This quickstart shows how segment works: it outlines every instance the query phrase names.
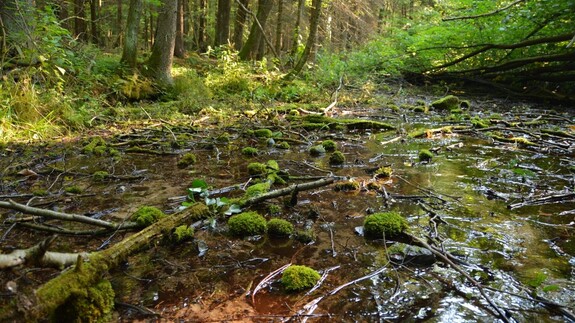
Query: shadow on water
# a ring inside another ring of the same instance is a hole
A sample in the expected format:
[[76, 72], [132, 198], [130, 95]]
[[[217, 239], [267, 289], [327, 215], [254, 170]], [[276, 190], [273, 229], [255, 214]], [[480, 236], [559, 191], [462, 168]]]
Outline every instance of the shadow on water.
[[[575, 202], [508, 207], [542, 197], [573, 192], [573, 138], [550, 137], [548, 147], [527, 147], [514, 143], [496, 141], [482, 130], [430, 132], [422, 137], [412, 138], [405, 134], [418, 127], [430, 129], [455, 124], [447, 122], [437, 113], [425, 114], [403, 111], [410, 123], [400, 124], [400, 130], [384, 132], [356, 131], [302, 132], [301, 136], [314, 143], [326, 138], [334, 139], [346, 157], [345, 166], [333, 167], [328, 163], [329, 154], [313, 157], [307, 153], [309, 146], [294, 144], [287, 150], [270, 148], [256, 138], [245, 137], [236, 129], [227, 129], [232, 134], [229, 143], [211, 140], [219, 135], [207, 132], [187, 134], [177, 146], [171, 138], [175, 134], [184, 136], [186, 129], [169, 133], [149, 129], [134, 133], [130, 139], [115, 137], [109, 143], [121, 153], [119, 158], [109, 150], [98, 156], [81, 152], [82, 148], [69, 145], [38, 148], [40, 158], [19, 167], [4, 162], [2, 194], [8, 196], [21, 192], [28, 194], [44, 189], [48, 194], [33, 199], [38, 205], [72, 213], [90, 214], [117, 219], [126, 218], [141, 205], [155, 205], [172, 212], [180, 202], [172, 197], [184, 195], [192, 179], [202, 178], [214, 189], [247, 182], [247, 163], [273, 159], [293, 176], [312, 177], [336, 175], [340, 181], [352, 180], [360, 184], [358, 191], [336, 191], [330, 186], [299, 193], [297, 205], [287, 206], [288, 197], [268, 201], [254, 207], [267, 217], [280, 217], [290, 221], [299, 230], [312, 230], [313, 240], [305, 243], [291, 239], [273, 239], [266, 236], [238, 239], [227, 236], [224, 216], [215, 216], [197, 227], [194, 241], [174, 246], [160, 242], [126, 260], [121, 267], [114, 270], [112, 280], [119, 301], [151, 309], [165, 318], [188, 320], [237, 320], [272, 321], [290, 317], [303, 310], [313, 299], [322, 298], [312, 314], [297, 319], [370, 322], [393, 320], [428, 320], [440, 322], [491, 321], [495, 319], [493, 310], [473, 285], [457, 271], [435, 258], [427, 251], [400, 241], [367, 240], [359, 234], [366, 214], [391, 210], [400, 212], [409, 222], [411, 235], [437, 240], [441, 249], [453, 255], [465, 271], [478, 282], [493, 289], [484, 289], [490, 298], [517, 321], [564, 321], [563, 316], [527, 299], [537, 293], [546, 299], [575, 308], [575, 243], [573, 239]], [[277, 276], [253, 296], [254, 289], [269, 273], [289, 263], [306, 265], [328, 274], [321, 286], [310, 294], [285, 292]], [[504, 126], [492, 131], [507, 131], [511, 122], [533, 120], [524, 113], [549, 117], [544, 127], [563, 130], [573, 125], [572, 116], [531, 109], [503, 113]], [[72, 251], [82, 247], [92, 250], [126, 237], [122, 234], [109, 237], [59, 239], [58, 246]], [[5, 250], [12, 246], [25, 247], [22, 241], [32, 236], [23, 229], [5, 230], [2, 243]], [[199, 162], [188, 168], [177, 168], [178, 155], [193, 150]], [[133, 308], [118, 307], [121, 318], [128, 319], [145, 317], [145, 313]], [[373, 170], [381, 166], [392, 166], [392, 177], [374, 181]], [[239, 151], [246, 145], [258, 146], [262, 152], [256, 157], [243, 157]], [[355, 112], [374, 119], [395, 112], [381, 109]], [[150, 140], [139, 146], [157, 151], [130, 151], [123, 145], [143, 139]], [[40, 179], [19, 179], [16, 172], [25, 168], [34, 169]], [[419, 162], [419, 149], [429, 149], [435, 153], [431, 162]], [[378, 274], [331, 293], [336, 288], [378, 270]], [[93, 181], [93, 173], [106, 170], [111, 176], [102, 181]], [[62, 193], [69, 186], [80, 186], [82, 194]], [[16, 149], [5, 153], [5, 157], [21, 160]], [[16, 274], [3, 272], [2, 282], [13, 280]], [[565, 149], [554, 149], [553, 143], [571, 146]], [[535, 131], [543, 127], [539, 124], [522, 130]], [[283, 128], [284, 136], [299, 132]], [[367, 189], [370, 182], [378, 186], [376, 190]]]

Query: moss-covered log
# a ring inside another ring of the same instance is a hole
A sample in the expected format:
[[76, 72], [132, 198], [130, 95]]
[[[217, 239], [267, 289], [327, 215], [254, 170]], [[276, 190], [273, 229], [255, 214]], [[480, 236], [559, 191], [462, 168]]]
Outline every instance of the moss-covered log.
[[198, 203], [180, 212], [164, 218], [106, 250], [91, 254], [85, 262], [80, 258], [75, 267], [65, 272], [41, 286], [33, 295], [21, 295], [10, 306], [0, 310], [0, 321], [21, 321], [23, 316], [26, 321], [39, 321], [51, 318], [61, 305], [65, 303], [69, 297], [98, 284], [109, 269], [116, 266], [131, 254], [146, 247], [153, 239], [158, 237], [185, 222], [206, 217], [209, 209], [203, 204]]

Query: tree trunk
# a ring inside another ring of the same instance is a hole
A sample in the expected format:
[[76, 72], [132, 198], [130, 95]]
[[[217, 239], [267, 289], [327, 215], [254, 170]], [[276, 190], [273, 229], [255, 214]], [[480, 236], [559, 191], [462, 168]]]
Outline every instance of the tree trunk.
[[218, 46], [227, 44], [229, 40], [230, 21], [231, 5], [231, 0], [218, 0], [217, 14], [216, 19], [216, 26], [215, 35], [214, 46]]
[[109, 270], [117, 265], [131, 254], [151, 244], [153, 240], [163, 235], [164, 232], [169, 232], [174, 228], [184, 223], [206, 217], [208, 213], [207, 206], [198, 203], [179, 213], [164, 217], [157, 222], [108, 249], [90, 254], [88, 262], [78, 261], [75, 268], [64, 272], [60, 275], [44, 284], [32, 295], [21, 296], [7, 308], [0, 310], [0, 321], [28, 321], [33, 322], [47, 320], [61, 305], [65, 304], [68, 298], [79, 291], [84, 291], [98, 282]]
[[116, 0], [117, 6], [116, 26], [115, 27], [116, 33], [116, 37], [115, 46], [118, 47], [123, 45], [124, 41], [124, 37], [122, 21], [123, 15], [123, 0]]
[[74, 22], [74, 36], [78, 39], [87, 43], [88, 39], [86, 16], [84, 2], [84, 0], [74, 0], [74, 13], [75, 17]]
[[322, 0], [313, 0], [312, 5], [312, 10], [310, 20], [310, 30], [308, 38], [306, 44], [305, 48], [298, 62], [290, 74], [291, 74], [290, 78], [300, 73], [306, 63], [309, 59], [311, 55], [312, 50], [315, 44], [315, 41], [319, 25], [321, 9], [322, 4]]
[[243, 45], [243, 36], [245, 24], [247, 20], [248, 13], [243, 9], [245, 7], [247, 10], [249, 7], [249, 0], [239, 0], [240, 5], [238, 7], [235, 18], [233, 40], [234, 48], [239, 51]]
[[100, 0], [91, 0], [90, 3], [90, 24], [91, 22], [90, 36], [91, 42], [96, 45], [100, 45], [100, 37], [98, 24], [101, 22], [99, 22]]
[[264, 32], [266, 25], [267, 19], [273, 7], [274, 0], [258, 0], [258, 8], [255, 21], [252, 25], [249, 36], [246, 42], [242, 48], [239, 54], [240, 59], [245, 60], [251, 60], [256, 59], [258, 54], [261, 40], [264, 36]]
[[207, 50], [206, 37], [205, 38], [206, 32], [206, 19], [207, 5], [206, 0], [199, 0], [198, 7], [198, 11], [197, 11], [199, 15], [198, 19], [197, 38], [197, 45], [200, 52], [204, 52]]
[[130, 0], [130, 8], [129, 8], [126, 26], [126, 33], [123, 51], [122, 55], [121, 62], [131, 68], [136, 68], [137, 62], [138, 36], [140, 20], [142, 12], [142, 0]]
[[305, 7], [305, 0], [298, 0], [298, 5], [296, 18], [296, 22], [294, 28], [292, 46], [291, 51], [291, 55], [295, 57], [297, 53], [300, 42], [301, 32], [301, 20], [303, 16]]
[[185, 0], [178, 0], [176, 28], [176, 35], [174, 52], [174, 56], [180, 58], [184, 58], [186, 55], [184, 40], [184, 4]]
[[177, 4], [178, 0], [164, 0], [160, 8], [158, 18], [157, 25], [156, 38], [152, 48], [152, 52], [147, 64], [148, 69], [146, 74], [154, 79], [160, 87], [169, 87], [173, 85], [173, 81], [171, 73], [173, 58], [175, 44], [176, 28]]
[[282, 28], [283, 12], [284, 0], [278, 0], [277, 25], [276, 23], [275, 47], [276, 53], [280, 53], [282, 48]]

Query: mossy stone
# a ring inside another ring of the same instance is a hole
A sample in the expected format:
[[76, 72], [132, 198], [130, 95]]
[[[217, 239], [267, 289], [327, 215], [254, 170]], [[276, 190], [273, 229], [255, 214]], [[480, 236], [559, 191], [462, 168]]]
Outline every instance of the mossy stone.
[[142, 206], [131, 216], [131, 220], [136, 222], [142, 226], [148, 226], [156, 222], [165, 216], [165, 215], [162, 211], [155, 207], [149, 206]]
[[332, 140], [326, 140], [321, 143], [321, 144], [325, 149], [326, 151], [331, 152], [335, 151], [337, 148], [337, 144]]
[[311, 156], [318, 156], [322, 155], [326, 153], [326, 149], [321, 145], [316, 145], [311, 147], [310, 146], [309, 152]]
[[334, 189], [336, 191], [343, 191], [345, 192], [350, 191], [354, 191], [359, 190], [360, 186], [358, 182], [354, 181], [343, 181], [335, 184]]
[[433, 156], [434, 156], [432, 152], [426, 149], [421, 149], [419, 152], [418, 156], [419, 160], [423, 162], [424, 161], [428, 162], [432, 160]]
[[345, 163], [345, 155], [340, 151], [335, 151], [334, 153], [330, 155], [329, 162], [332, 165], [341, 165]]
[[95, 171], [92, 176], [95, 181], [103, 181], [108, 178], [110, 174], [108, 172], [104, 171]]
[[382, 213], [377, 213], [367, 216], [364, 222], [364, 233], [367, 238], [383, 238], [384, 236], [387, 238], [395, 236], [405, 231], [408, 227], [408, 223], [399, 213], [395, 212], [384, 212]]
[[258, 129], [253, 132], [255, 137], [262, 138], [270, 138], [273, 136], [273, 132], [269, 129], [265, 128], [263, 129]]
[[313, 287], [317, 283], [321, 277], [319, 273], [315, 270], [311, 268], [306, 266], [296, 265], [291, 265], [285, 270], [282, 275], [281, 282], [284, 287], [287, 291], [299, 291]]
[[281, 237], [287, 237], [291, 235], [294, 231], [294, 227], [293, 224], [286, 220], [278, 218], [273, 218], [268, 221], [267, 225], [268, 229], [268, 234], [272, 236]]
[[286, 150], [290, 148], [290, 144], [287, 142], [283, 141], [279, 143], [278, 143], [276, 147], [280, 149], [286, 149]]
[[453, 95], [449, 95], [431, 103], [431, 106], [438, 110], [445, 110], [449, 111], [454, 110], [459, 108], [460, 101], [459, 98]]
[[256, 212], [245, 212], [233, 216], [229, 218], [228, 223], [229, 231], [232, 235], [242, 237], [263, 234], [267, 231], [267, 223], [264, 217]]
[[309, 244], [315, 240], [315, 234], [312, 229], [309, 229], [305, 230], [299, 230], [295, 232], [294, 238], [298, 241], [305, 244]]
[[392, 172], [392, 168], [389, 166], [383, 166], [379, 168], [378, 168], [375, 173], [375, 177], [380, 178], [388, 178], [391, 176]]
[[253, 162], [248, 164], [248, 173], [251, 175], [261, 175], [266, 173], [267, 166], [265, 164], [257, 162]]

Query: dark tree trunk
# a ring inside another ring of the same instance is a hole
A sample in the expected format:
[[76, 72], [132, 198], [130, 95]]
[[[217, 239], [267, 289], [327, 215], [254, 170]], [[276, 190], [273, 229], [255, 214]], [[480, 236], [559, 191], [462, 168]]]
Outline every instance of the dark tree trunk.
[[246, 42], [242, 48], [239, 54], [240, 59], [245, 60], [252, 60], [257, 58], [260, 48], [261, 40], [265, 37], [263, 33], [265, 29], [267, 20], [271, 11], [273, 7], [274, 0], [258, 0], [258, 8], [256, 16], [256, 20], [252, 25], [249, 36]]
[[93, 44], [100, 45], [100, 41], [99, 28], [98, 26], [99, 22], [99, 18], [100, 4], [99, 0], [91, 0], [90, 3], [90, 24], [91, 22], [90, 37], [91, 41]]
[[116, 0], [117, 5], [117, 9], [116, 24], [115, 29], [117, 34], [116, 37], [115, 45], [120, 47], [123, 43], [124, 39], [124, 34], [122, 26], [123, 12], [122, 8], [123, 6], [123, 0]]
[[321, 9], [322, 4], [322, 0], [312, 0], [312, 6], [313, 6], [310, 19], [310, 30], [308, 38], [306, 44], [305, 48], [298, 62], [291, 73], [292, 77], [300, 73], [306, 63], [309, 59], [311, 55], [312, 49], [314, 48], [315, 42], [316, 37], [319, 25]]
[[139, 27], [142, 11], [142, 0], [130, 0], [130, 8], [129, 8], [126, 26], [126, 33], [123, 51], [122, 55], [121, 62], [130, 67], [135, 69], [137, 62], [138, 36], [139, 31]]
[[280, 53], [282, 48], [282, 32], [283, 8], [284, 0], [278, 0], [277, 25], [276, 23], [275, 47], [276, 53]]
[[172, 86], [173, 82], [171, 73], [176, 35], [177, 0], [163, 0], [159, 12], [157, 26], [157, 36], [153, 45], [151, 55], [147, 63], [147, 75], [153, 78], [160, 87], [167, 87]]
[[33, 4], [31, 0], [4, 0], [0, 2], [0, 15], [1, 21], [0, 29], [1, 43], [0, 54], [4, 57], [15, 57], [22, 53], [23, 49], [29, 48], [33, 45], [32, 30], [34, 27]]
[[178, 0], [176, 28], [176, 36], [174, 52], [174, 56], [180, 58], [184, 58], [186, 55], [184, 40], [184, 4], [185, 0]]
[[74, 13], [75, 17], [74, 22], [74, 34], [76, 38], [87, 43], [88, 39], [86, 16], [84, 2], [84, 0], [74, 0]]
[[231, 4], [231, 0], [218, 0], [218, 4], [216, 20], [216, 25], [214, 46], [224, 45], [228, 43], [229, 39], [230, 22]]
[[199, 17], [198, 17], [197, 40], [198, 49], [202, 52], [204, 52], [207, 50], [206, 35], [206, 26], [207, 22], [206, 20], [207, 4], [207, 0], [199, 0], [198, 9]]
[[236, 12], [234, 27], [234, 33], [233, 38], [234, 48], [239, 51], [243, 45], [243, 39], [244, 29], [247, 19], [248, 14], [243, 8], [249, 9], [249, 0], [239, 0], [240, 4]]

